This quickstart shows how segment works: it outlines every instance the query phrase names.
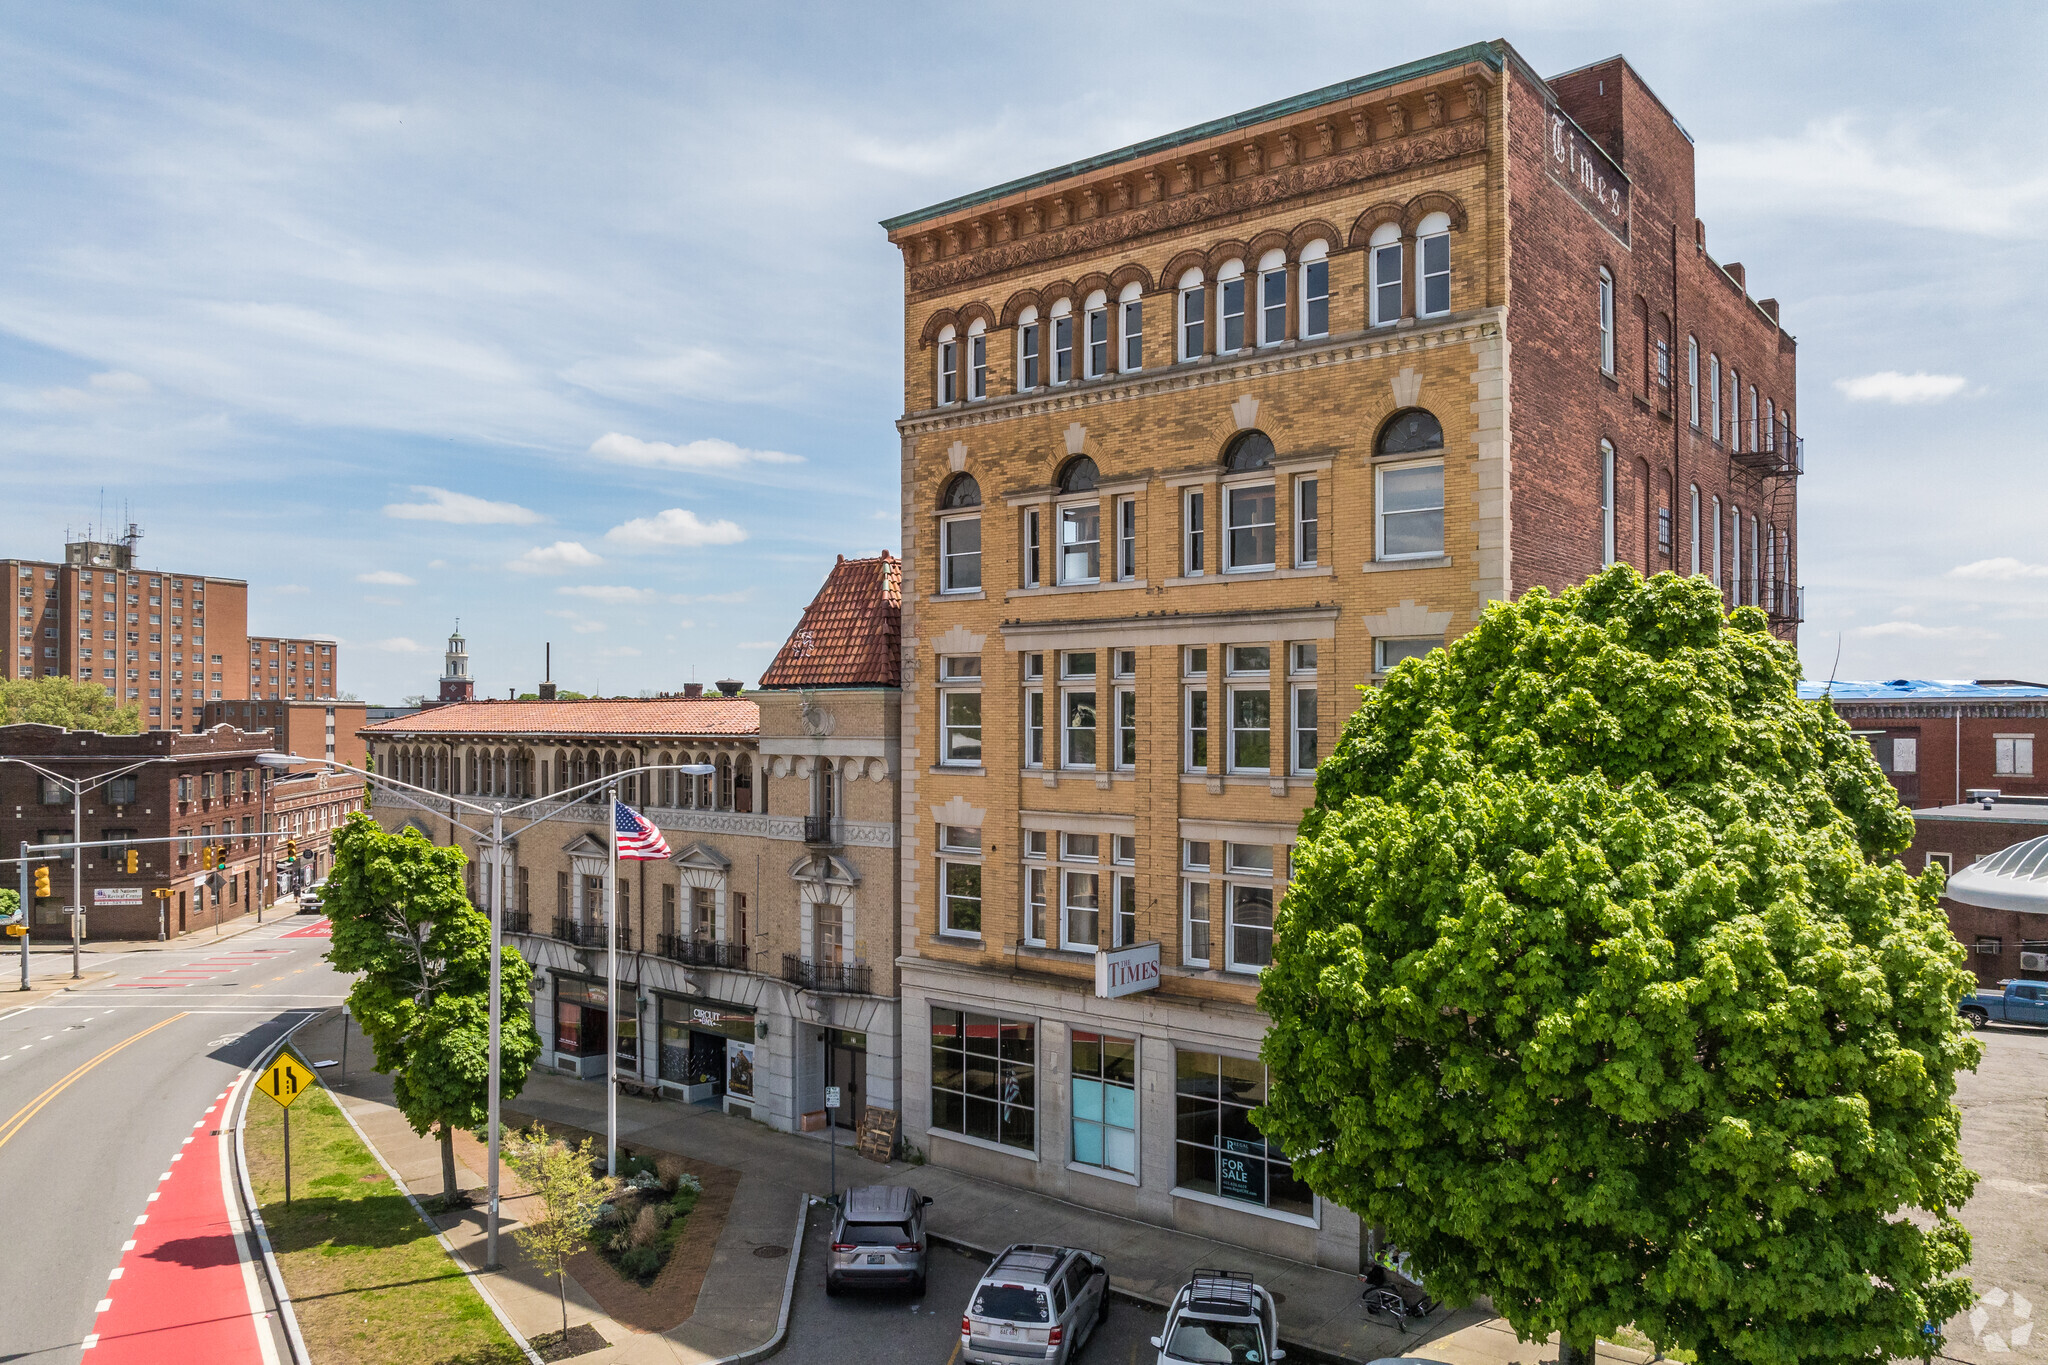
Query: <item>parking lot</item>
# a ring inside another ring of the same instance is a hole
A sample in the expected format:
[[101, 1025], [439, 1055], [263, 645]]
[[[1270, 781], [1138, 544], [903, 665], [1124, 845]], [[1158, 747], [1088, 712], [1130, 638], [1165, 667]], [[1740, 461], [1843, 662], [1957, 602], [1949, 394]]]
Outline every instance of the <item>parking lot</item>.
[[[823, 1287], [829, 1219], [815, 1208], [808, 1224], [786, 1346], [776, 1355], [777, 1365], [844, 1365], [859, 1361], [885, 1360], [947, 1365], [958, 1360], [960, 1321], [985, 1261], [938, 1245], [931, 1252], [927, 1294], [921, 1300], [900, 1292], [847, 1293], [828, 1299]], [[1154, 1356], [1148, 1339], [1163, 1328], [1163, 1313], [1115, 1300], [1108, 1316], [1075, 1359], [1093, 1365], [1135, 1365]]]
[[2048, 1324], [2036, 1325], [2036, 1316], [2048, 1316], [2048, 1236], [2043, 1235], [2044, 1219], [2048, 1219], [2048, 1030], [1996, 1023], [1977, 1033], [1986, 1051], [1978, 1072], [1961, 1077], [1957, 1094], [1963, 1117], [1960, 1147], [1965, 1162], [1980, 1174], [1978, 1184], [1961, 1217], [1973, 1240], [1971, 1276], [1982, 1299], [1974, 1310], [1949, 1322], [1945, 1355], [1972, 1363], [2048, 1358]]

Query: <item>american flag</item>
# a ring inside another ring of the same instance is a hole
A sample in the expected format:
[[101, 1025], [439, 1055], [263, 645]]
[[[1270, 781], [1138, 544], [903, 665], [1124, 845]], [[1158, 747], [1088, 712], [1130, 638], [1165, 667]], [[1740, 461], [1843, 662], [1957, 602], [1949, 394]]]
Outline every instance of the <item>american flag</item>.
[[670, 850], [654, 825], [622, 803], [614, 802], [614, 815], [617, 838], [618, 857], [623, 860], [664, 860], [670, 857]]

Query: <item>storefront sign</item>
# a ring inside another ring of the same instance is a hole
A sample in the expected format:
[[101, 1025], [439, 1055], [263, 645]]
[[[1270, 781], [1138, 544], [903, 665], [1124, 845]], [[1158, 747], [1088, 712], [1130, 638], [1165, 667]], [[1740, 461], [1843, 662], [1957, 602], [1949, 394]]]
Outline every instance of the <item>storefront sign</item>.
[[140, 906], [143, 899], [143, 890], [139, 887], [118, 887], [114, 888], [95, 888], [93, 892], [93, 903], [95, 907], [110, 906]]
[[1098, 950], [1095, 960], [1095, 993], [1100, 998], [1116, 998], [1158, 988], [1161, 976], [1161, 945], [1157, 940], [1116, 950]]
[[1628, 236], [1630, 183], [1609, 157], [1564, 113], [1552, 105], [1548, 111], [1550, 138], [1549, 168], [1554, 179], [1568, 190], [1575, 199], [1627, 242]]
[[1263, 1145], [1237, 1139], [1221, 1138], [1218, 1162], [1219, 1190], [1222, 1195], [1263, 1205], [1265, 1201], [1265, 1182], [1266, 1168]]

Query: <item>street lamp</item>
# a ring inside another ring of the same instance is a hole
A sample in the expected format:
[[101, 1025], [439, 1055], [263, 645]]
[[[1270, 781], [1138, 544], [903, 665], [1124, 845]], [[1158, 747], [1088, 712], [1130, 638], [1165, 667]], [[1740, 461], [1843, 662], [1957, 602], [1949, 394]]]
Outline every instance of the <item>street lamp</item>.
[[[255, 761], [259, 771], [259, 826], [268, 836], [267, 807], [267, 795], [270, 774], [275, 771], [290, 770], [294, 761], [289, 755], [267, 752], [258, 755]], [[265, 863], [270, 841], [266, 838], [258, 841], [259, 864], [258, 868], [256, 914], [260, 926], [264, 901], [271, 896], [273, 888], [265, 870]]]
[[[618, 774], [605, 776], [513, 805], [483, 805], [328, 758], [303, 760], [299, 756], [271, 753], [257, 759], [266, 767], [288, 766], [301, 761], [317, 762], [355, 774], [468, 833], [490, 848], [488, 1052], [488, 1194], [484, 1269], [498, 1269], [500, 1142], [500, 1002], [504, 853], [508, 839], [558, 816], [578, 793], [604, 787], [608, 800], [605, 814], [611, 853], [607, 878], [607, 928], [610, 938], [607, 978], [607, 1011], [612, 1021], [608, 1040], [607, 1173], [616, 1172], [617, 1124], [616, 912], [617, 825], [615, 804]], [[642, 765], [631, 770], [633, 774], [675, 770], [698, 778], [717, 772], [710, 764]], [[552, 801], [556, 807], [506, 835], [503, 818]], [[457, 808], [491, 818], [490, 834], [454, 818], [453, 811]], [[415, 792], [446, 804], [447, 812], [406, 795]]]

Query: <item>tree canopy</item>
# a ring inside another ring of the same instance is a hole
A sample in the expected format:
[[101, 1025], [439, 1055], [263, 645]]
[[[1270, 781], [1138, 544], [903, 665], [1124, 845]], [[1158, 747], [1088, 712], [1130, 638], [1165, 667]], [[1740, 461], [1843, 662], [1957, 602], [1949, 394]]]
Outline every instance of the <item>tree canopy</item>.
[[141, 732], [139, 705], [119, 706], [102, 685], [59, 676], [36, 679], [0, 680], [0, 724], [38, 723], [111, 734], [132, 734]]
[[1486, 1294], [1526, 1340], [1557, 1331], [1578, 1350], [1631, 1322], [1660, 1345], [1692, 1348], [1704, 1364], [1874, 1361], [1922, 1354], [1921, 1328], [1969, 1307], [1968, 1236], [1955, 1216], [1976, 1180], [1959, 1159], [1955, 1077], [1980, 1055], [1955, 1014], [1971, 980], [1938, 903], [1939, 872], [1911, 878], [1897, 860], [1914, 828], [1871, 754], [1825, 703], [1797, 700], [1798, 659], [1751, 606], [1727, 615], [1711, 582], [1616, 567], [1556, 597], [1541, 589], [1489, 608], [1473, 631], [1370, 688], [1318, 775], [1262, 988], [1272, 1095], [1256, 1121], [1314, 1189], [1380, 1227], [1448, 1301]]
[[[360, 974], [349, 995], [349, 1009], [373, 1046], [377, 1070], [392, 1077], [396, 1104], [418, 1134], [434, 1131], [442, 1143], [445, 1197], [454, 1198], [453, 1130], [483, 1130], [488, 1120], [489, 919], [468, 901], [462, 880], [467, 857], [458, 849], [433, 845], [412, 828], [388, 834], [365, 814], [352, 815], [334, 837], [334, 863], [324, 889], [323, 906], [333, 925], [329, 960], [341, 971]], [[518, 1095], [541, 1047], [531, 1018], [532, 971], [514, 947], [501, 947], [500, 1029], [501, 1097]]]

